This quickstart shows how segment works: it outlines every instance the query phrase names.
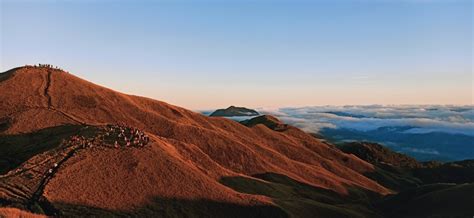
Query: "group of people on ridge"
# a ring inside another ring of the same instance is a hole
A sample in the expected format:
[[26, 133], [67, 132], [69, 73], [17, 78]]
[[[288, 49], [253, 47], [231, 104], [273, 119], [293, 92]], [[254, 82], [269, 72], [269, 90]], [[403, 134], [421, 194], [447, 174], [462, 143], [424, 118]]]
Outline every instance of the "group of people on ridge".
[[23, 67], [30, 68], [46, 68], [58, 70], [63, 71], [68, 73], [69, 72], [65, 71], [59, 67], [58, 66], [54, 66], [50, 64], [40, 64], [36, 65], [26, 65]]

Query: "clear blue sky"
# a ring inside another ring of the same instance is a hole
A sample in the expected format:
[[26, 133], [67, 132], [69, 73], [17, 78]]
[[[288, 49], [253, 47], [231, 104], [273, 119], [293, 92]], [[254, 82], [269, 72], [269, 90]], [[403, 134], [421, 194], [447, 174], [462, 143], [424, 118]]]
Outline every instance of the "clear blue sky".
[[49, 0], [1, 0], [1, 72], [24, 64], [47, 63], [60, 66], [85, 79], [120, 91], [154, 98], [192, 109], [223, 107], [233, 104], [251, 107], [345, 104], [473, 104], [473, 3], [469, 0], [369, 0], [286, 1], [256, 0], [229, 1], [179, 0], [175, 1]]

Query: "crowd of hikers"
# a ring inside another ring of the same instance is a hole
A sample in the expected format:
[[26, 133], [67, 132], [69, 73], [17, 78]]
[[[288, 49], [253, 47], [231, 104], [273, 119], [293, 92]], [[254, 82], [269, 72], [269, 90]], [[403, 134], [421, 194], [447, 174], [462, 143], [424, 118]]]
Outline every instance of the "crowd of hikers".
[[[71, 136], [69, 140], [62, 143], [65, 144], [69, 147], [76, 151], [81, 149], [90, 148], [97, 146], [113, 148], [138, 147], [137, 148], [146, 146], [149, 143], [150, 139], [148, 135], [142, 131], [136, 128], [123, 125], [108, 125], [104, 128], [100, 128], [99, 131], [101, 132], [94, 137], [87, 138], [81, 135], [75, 135]], [[59, 166], [56, 162], [48, 171], [50, 174], [56, 171]]]
[[133, 147], [142, 147], [146, 145], [149, 141], [149, 136], [140, 130], [136, 128], [118, 125], [110, 125], [106, 127], [107, 132], [104, 134], [108, 137], [110, 137], [116, 139], [118, 139], [114, 141], [114, 147], [118, 148], [119, 147], [123, 146], [128, 147], [132, 146]]
[[50, 64], [40, 64], [36, 65], [26, 65], [23, 67], [30, 68], [46, 68], [58, 70], [63, 71], [68, 73], [69, 72], [65, 71], [61, 68], [57, 66], [54, 66]]
[[92, 138], [85, 138], [84, 136], [80, 136], [76, 135], [71, 138], [72, 143], [79, 142], [82, 148], [91, 147], [95, 145], [101, 145], [101, 146], [118, 148], [123, 147], [142, 147], [148, 144], [149, 140], [149, 136], [145, 133], [137, 128], [132, 127], [123, 125], [108, 125], [104, 128], [101, 128], [101, 133], [96, 136]]

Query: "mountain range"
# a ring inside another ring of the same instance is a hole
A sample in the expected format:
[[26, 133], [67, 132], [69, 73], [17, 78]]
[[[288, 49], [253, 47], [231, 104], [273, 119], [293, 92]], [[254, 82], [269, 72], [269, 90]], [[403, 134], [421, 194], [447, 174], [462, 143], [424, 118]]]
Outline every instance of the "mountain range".
[[[167, 217], [396, 217], [400, 214], [407, 217], [416, 217], [433, 215], [472, 216], [472, 211], [468, 205], [472, 202], [473, 185], [465, 170], [457, 171], [452, 175], [461, 178], [446, 185], [444, 178], [429, 180], [410, 170], [440, 169], [440, 165], [429, 167], [409, 167], [371, 161], [378, 158], [368, 158], [343, 149], [269, 116], [258, 117], [242, 123], [219, 117], [209, 117], [154, 99], [124, 94], [95, 84], [58, 69], [47, 66], [24, 66], [0, 73], [0, 215], [13, 216], [30, 213], [51, 216], [144, 216]], [[472, 169], [472, 164], [452, 164], [464, 169]], [[440, 170], [423, 176], [431, 178], [441, 175]], [[447, 206], [430, 211], [425, 208], [440, 206], [439, 203]], [[406, 159], [395, 157], [394, 161]]]

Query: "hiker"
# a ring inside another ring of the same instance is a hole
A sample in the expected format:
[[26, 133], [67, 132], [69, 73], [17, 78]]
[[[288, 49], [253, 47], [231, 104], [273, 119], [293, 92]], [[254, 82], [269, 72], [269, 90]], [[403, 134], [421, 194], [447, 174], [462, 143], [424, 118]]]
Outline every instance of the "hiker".
[[148, 143], [149, 142], [149, 138], [148, 135], [145, 135], [145, 143]]

